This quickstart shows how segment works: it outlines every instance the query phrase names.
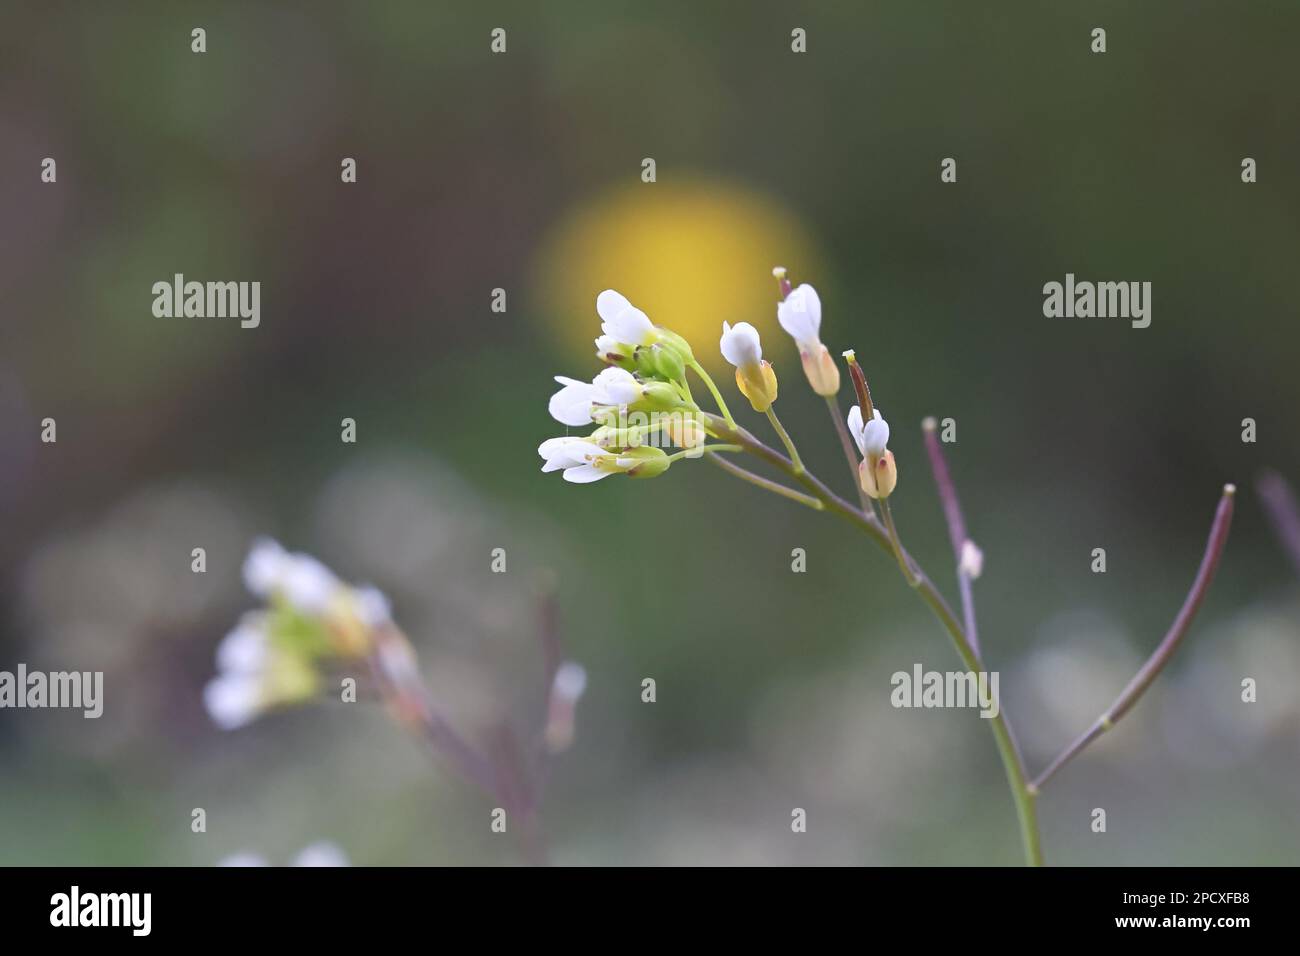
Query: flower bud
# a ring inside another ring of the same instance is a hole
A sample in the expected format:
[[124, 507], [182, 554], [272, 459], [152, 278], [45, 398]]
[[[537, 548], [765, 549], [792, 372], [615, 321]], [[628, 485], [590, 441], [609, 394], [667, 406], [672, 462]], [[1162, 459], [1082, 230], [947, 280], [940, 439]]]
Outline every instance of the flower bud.
[[662, 344], [657, 344], [644, 351], [648, 354], [647, 364], [654, 373], [661, 377], [670, 381], [679, 381], [685, 376], [685, 365], [683, 357], [677, 349], [671, 346]]
[[757, 363], [736, 367], [736, 381], [739, 389], [749, 401], [754, 410], [761, 413], [766, 411], [776, 401], [778, 394], [778, 382], [770, 362], [762, 360]]
[[893, 452], [887, 450], [879, 457], [869, 456], [859, 464], [859, 481], [864, 492], [873, 499], [887, 498], [894, 491], [897, 481], [897, 472]]
[[566, 662], [557, 669], [548, 702], [548, 713], [544, 736], [547, 749], [552, 753], [558, 753], [567, 749], [573, 742], [576, 704], [586, 688], [587, 676], [582, 666], [572, 662]]
[[635, 349], [629, 345], [617, 342], [612, 336], [602, 335], [595, 340], [596, 354], [598, 359], [609, 365], [631, 371], [638, 371], [638, 365], [634, 357]]
[[686, 413], [675, 412], [663, 417], [660, 426], [673, 445], [680, 448], [691, 449], [703, 447], [706, 439], [706, 432], [702, 423], [698, 418]]
[[838, 368], [825, 345], [820, 343], [810, 351], [800, 350], [802, 364], [809, 383], [816, 394], [829, 397], [837, 394], [840, 386], [840, 374]]
[[651, 478], [656, 477], [668, 469], [671, 463], [666, 452], [658, 447], [644, 445], [618, 453], [615, 463], [617, 470], [623, 471], [631, 478]]
[[667, 382], [652, 381], [646, 383], [643, 387], [640, 400], [628, 406], [630, 410], [645, 411], [669, 411], [688, 407], [688, 403], [684, 400], [676, 387]]

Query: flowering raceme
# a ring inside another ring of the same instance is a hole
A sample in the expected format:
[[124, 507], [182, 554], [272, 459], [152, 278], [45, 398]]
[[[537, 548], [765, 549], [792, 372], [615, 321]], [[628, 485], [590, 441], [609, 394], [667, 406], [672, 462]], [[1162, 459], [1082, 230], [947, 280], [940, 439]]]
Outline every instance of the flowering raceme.
[[[389, 601], [377, 588], [349, 586], [310, 555], [289, 552], [268, 538], [255, 542], [242, 567], [245, 584], [266, 606], [247, 613], [216, 649], [217, 674], [204, 688], [202, 700], [215, 725], [228, 731], [245, 725], [271, 709], [304, 702], [324, 692], [329, 671], [347, 677], [367, 670], [379, 695], [396, 722], [417, 735], [460, 776], [489, 793], [499, 806], [515, 814], [528, 857], [537, 862], [543, 853], [535, 830], [546, 766], [538, 760], [520, 761], [513, 747], [482, 750], [460, 734], [440, 711], [420, 673], [414, 648], [394, 621]], [[545, 656], [546, 708], [535, 716], [533, 751], [554, 754], [568, 748], [574, 737], [576, 706], [586, 687], [586, 673], [580, 665], [564, 660], [550, 591], [542, 595], [544, 625], [540, 637]], [[606, 472], [651, 475], [666, 467], [667, 454], [655, 447], [633, 447], [616, 452], [576, 439], [560, 439], [543, 454], [554, 467], [579, 472], [570, 481], [592, 481]], [[492, 729], [495, 740], [516, 740], [508, 721]]]
[[[659, 327], [617, 291], [606, 290], [597, 296], [596, 309], [602, 321], [602, 335], [595, 340], [598, 357], [608, 365], [588, 383], [559, 375], [556, 379], [563, 387], [551, 397], [547, 410], [555, 420], [569, 427], [599, 426], [586, 436], [559, 436], [542, 441], [537, 451], [544, 460], [543, 472], [561, 471], [566, 482], [591, 483], [614, 474], [643, 479], [658, 476], [683, 457], [699, 457], [711, 448], [705, 444], [707, 432], [685, 376], [688, 367], [703, 375], [689, 343], [671, 331]], [[681, 449], [670, 454], [664, 446]]]
[[[842, 498], [805, 467], [795, 443], [775, 412], [779, 386], [775, 369], [765, 357], [758, 328], [744, 321], [723, 320], [719, 351], [735, 369], [736, 386], [755, 411], [765, 416], [786, 452], [770, 447], [735, 421], [719, 389], [696, 360], [689, 342], [657, 325], [616, 291], [601, 292], [596, 301], [604, 333], [596, 340], [597, 356], [609, 366], [589, 383], [561, 378], [562, 390], [551, 398], [551, 415], [568, 426], [600, 425], [592, 434], [548, 439], [539, 447], [546, 471], [562, 470], [566, 480], [584, 484], [614, 474], [651, 478], [682, 457], [705, 457], [733, 476], [817, 511], [828, 511], [848, 521], [894, 558], [904, 579], [934, 612], [972, 676], [982, 680], [986, 675], [977, 635], [972, 586], [984, 567], [984, 554], [967, 535], [932, 417], [923, 423], [927, 449], [949, 529], [962, 607], [959, 617], [902, 544], [890, 499], [898, 489], [898, 465], [889, 446], [891, 428], [872, 400], [865, 374], [852, 349], [843, 353], [857, 401], [845, 416], [839, 403], [840, 371], [821, 339], [822, 301], [812, 285], [792, 286], [783, 267], [772, 270], [778, 284], [777, 321], [797, 346], [809, 387], [825, 399], [856, 489], [858, 505]], [[1232, 514], [1234, 487], [1225, 485], [1204, 558], [1184, 608], [1151, 658], [1111, 707], [1037, 778], [1030, 777], [1002, 707], [986, 713], [1017, 810], [1027, 862], [1042, 863], [1035, 803], [1042, 786], [1069, 760], [1126, 714], [1168, 660], [1187, 629], [1209, 585], [1227, 537]], [[701, 379], [717, 406], [717, 414], [697, 406], [687, 381], [688, 370]], [[733, 453], [748, 455], [786, 480], [776, 480], [744, 467], [725, 457]], [[668, 455], [657, 446], [665, 437], [684, 449]], [[654, 416], [667, 411], [677, 422], [666, 426]]]
[[227, 730], [247, 724], [266, 710], [308, 699], [320, 690], [322, 665], [364, 658], [373, 650], [374, 632], [390, 622], [388, 601], [376, 588], [354, 588], [341, 582], [327, 567], [308, 555], [288, 552], [268, 538], [254, 544], [243, 566], [244, 583], [253, 594], [268, 601], [265, 609], [249, 612], [218, 646], [216, 658], [219, 673], [204, 689], [204, 702], [213, 721]]

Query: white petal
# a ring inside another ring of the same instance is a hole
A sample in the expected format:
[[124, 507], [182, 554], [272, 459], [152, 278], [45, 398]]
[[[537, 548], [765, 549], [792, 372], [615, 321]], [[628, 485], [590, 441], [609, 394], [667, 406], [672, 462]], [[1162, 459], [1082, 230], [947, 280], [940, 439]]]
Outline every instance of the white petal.
[[203, 690], [204, 703], [210, 717], [217, 726], [226, 730], [235, 729], [248, 723], [256, 717], [261, 709], [259, 684], [255, 678], [246, 675], [224, 674], [209, 681]]
[[363, 624], [370, 628], [376, 628], [391, 622], [391, 605], [386, 596], [376, 588], [369, 586], [357, 590], [355, 594], [357, 614]]
[[742, 322], [732, 326], [723, 321], [723, 334], [720, 341], [721, 352], [729, 363], [737, 367], [754, 365], [761, 361], [762, 355], [761, 342], [758, 332], [751, 324]]
[[218, 668], [225, 671], [241, 674], [250, 674], [260, 669], [264, 664], [269, 654], [269, 643], [266, 633], [259, 627], [252, 623], [242, 623], [224, 637], [217, 647], [216, 658]]
[[865, 456], [878, 457], [884, 454], [890, 435], [889, 425], [881, 417], [874, 417], [872, 421], [868, 422], [863, 429], [861, 446]]
[[598, 458], [608, 454], [606, 450], [585, 438], [573, 436], [547, 440], [539, 450], [546, 455], [547, 461], [542, 470], [548, 472], [564, 468], [568, 468], [583, 464], [594, 458]]
[[612, 322], [621, 312], [632, 307], [630, 301], [616, 290], [608, 289], [598, 295], [596, 301], [596, 310], [603, 322]]
[[591, 405], [596, 400], [597, 392], [594, 386], [588, 383], [557, 377], [557, 381], [564, 382], [564, 387], [549, 399], [548, 410], [552, 417], [564, 424], [575, 427], [591, 423]]
[[645, 313], [633, 306], [621, 311], [613, 318], [603, 323], [602, 330], [620, 341], [633, 345], [645, 344], [654, 334], [654, 325]]
[[971, 540], [967, 539], [963, 544], [958, 568], [971, 579], [978, 579], [982, 572], [984, 557], [982, 550]]
[[783, 329], [794, 338], [797, 343], [803, 344], [817, 341], [821, 320], [821, 306], [819, 297], [812, 285], [802, 284], [791, 292], [777, 307], [778, 320]]
[[622, 343], [620, 343], [610, 335], [604, 334], [595, 339], [595, 344], [598, 355], [605, 355], [610, 353], [621, 354]]
[[268, 596], [272, 590], [279, 586], [288, 564], [288, 555], [277, 542], [269, 538], [260, 538], [254, 543], [243, 565], [242, 572], [245, 584], [251, 593], [263, 597]]
[[854, 405], [848, 414], [847, 419], [847, 424], [850, 432], [859, 449], [859, 452], [865, 456], [865, 450], [863, 444], [863, 422], [860, 406]]
[[581, 697], [585, 690], [587, 682], [587, 675], [585, 669], [579, 664], [572, 662], [566, 662], [557, 669], [553, 685], [553, 692], [564, 700], [575, 701]]
[[284, 590], [287, 600], [301, 612], [311, 615], [322, 613], [341, 584], [331, 571], [315, 558], [305, 554], [293, 554], [289, 570], [285, 577]]
[[582, 464], [565, 470], [563, 474], [564, 480], [573, 483], [590, 483], [608, 476], [611, 472], [600, 470], [590, 464]]
[[303, 849], [292, 862], [294, 867], [348, 867], [350, 863], [345, 853], [336, 845], [327, 841], [320, 841]]
[[596, 403], [608, 405], [625, 405], [636, 401], [641, 398], [642, 387], [632, 374], [626, 370], [618, 367], [609, 367], [600, 372], [592, 382], [596, 392]]
[[220, 867], [264, 867], [269, 866], [268, 861], [260, 855], [246, 851], [242, 851], [223, 858], [216, 865]]
[[547, 459], [552, 458], [564, 444], [571, 442], [575, 440], [581, 440], [571, 436], [560, 436], [547, 439], [540, 444], [537, 450], [540, 457]]

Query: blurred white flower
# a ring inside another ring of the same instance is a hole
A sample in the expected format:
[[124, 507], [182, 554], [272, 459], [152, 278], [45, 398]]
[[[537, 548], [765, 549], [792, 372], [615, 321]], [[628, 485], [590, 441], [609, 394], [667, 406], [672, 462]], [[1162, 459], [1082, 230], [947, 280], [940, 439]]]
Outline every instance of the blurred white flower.
[[246, 673], [257, 671], [265, 665], [269, 651], [269, 641], [264, 625], [264, 615], [248, 613], [237, 627], [226, 635], [217, 647], [216, 660], [219, 669], [227, 672]]
[[587, 682], [587, 673], [581, 665], [574, 662], [566, 662], [557, 669], [553, 686], [554, 693], [565, 700], [576, 701], [581, 697], [585, 690]]
[[963, 544], [960, 557], [959, 570], [973, 580], [981, 577], [984, 561], [984, 553], [972, 540], [968, 539]]
[[241, 851], [223, 858], [216, 865], [220, 867], [264, 867], [269, 866], [269, 862], [263, 856], [247, 851]]
[[243, 574], [246, 585], [253, 594], [266, 598], [278, 593], [304, 614], [320, 614], [343, 586], [336, 576], [318, 560], [306, 554], [286, 552], [277, 542], [268, 538], [262, 538], [255, 542], [243, 566]]
[[310, 845], [302, 850], [293, 861], [293, 865], [297, 867], [349, 867], [350, 863], [344, 851], [335, 844], [327, 841], [320, 841]]
[[224, 672], [208, 682], [203, 691], [204, 705], [213, 722], [223, 730], [232, 730], [250, 723], [263, 709], [263, 697], [261, 677], [255, 673]]
[[359, 589], [355, 592], [356, 608], [357, 615], [364, 625], [369, 628], [375, 628], [391, 623], [391, 605], [387, 597], [379, 590], [370, 585]]

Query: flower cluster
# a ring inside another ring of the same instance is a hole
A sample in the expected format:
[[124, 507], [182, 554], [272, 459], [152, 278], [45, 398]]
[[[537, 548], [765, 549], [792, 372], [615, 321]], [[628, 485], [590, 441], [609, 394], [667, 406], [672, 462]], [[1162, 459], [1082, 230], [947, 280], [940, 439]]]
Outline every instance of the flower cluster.
[[365, 658], [374, 650], [376, 633], [391, 624], [389, 603], [382, 593], [371, 587], [349, 587], [313, 556], [289, 552], [270, 539], [256, 541], [243, 566], [243, 578], [250, 592], [266, 601], [266, 607], [246, 613], [238, 624], [217, 646], [216, 661], [219, 674], [204, 687], [204, 703], [214, 723], [227, 730], [245, 725], [269, 709], [309, 699], [320, 690], [324, 665]]
[[[551, 397], [548, 408], [552, 417], [568, 427], [598, 426], [589, 435], [550, 438], [539, 446], [544, 472], [561, 470], [566, 481], [586, 484], [617, 473], [636, 478], [656, 477], [686, 453], [699, 454], [706, 436], [685, 377], [687, 367], [697, 367], [693, 351], [683, 337], [654, 325], [646, 315], [615, 290], [606, 290], [597, 297], [596, 310], [602, 321], [602, 333], [595, 341], [597, 356], [608, 365], [588, 383], [559, 375], [555, 379], [563, 387]], [[678, 447], [684, 451], [670, 456], [663, 446]]]
[[[655, 323], [618, 291], [606, 290], [596, 297], [596, 310], [602, 322], [602, 333], [595, 341], [597, 356], [608, 366], [588, 382], [557, 375], [561, 389], [551, 397], [548, 408], [552, 418], [569, 427], [597, 426], [588, 435], [547, 438], [538, 448], [543, 472], [562, 471], [565, 481], [587, 484], [618, 473], [637, 478], [656, 477], [681, 457], [700, 457], [707, 451], [741, 451], [741, 446], [705, 443], [708, 437], [735, 439], [739, 433], [719, 391], [696, 359], [689, 341]], [[778, 323], [794, 340], [810, 387], [835, 407], [841, 372], [820, 338], [822, 308], [819, 293], [807, 283], [792, 288], [783, 267], [772, 270], [781, 291], [776, 310]], [[734, 367], [736, 386], [754, 410], [767, 415], [780, 435], [798, 474], [803, 472], [803, 464], [772, 409], [778, 397], [778, 380], [771, 362], [765, 359], [760, 334], [751, 323], [723, 321], [719, 346], [722, 356]], [[889, 426], [871, 405], [863, 377], [851, 353], [846, 353], [860, 400], [848, 416], [848, 427], [862, 457], [857, 476], [864, 494], [881, 501], [893, 492], [898, 479], [893, 453], [887, 449]], [[718, 406], [726, 431], [695, 403], [685, 375], [689, 369], [704, 381]], [[671, 455], [663, 450], [664, 444], [684, 449]]]

